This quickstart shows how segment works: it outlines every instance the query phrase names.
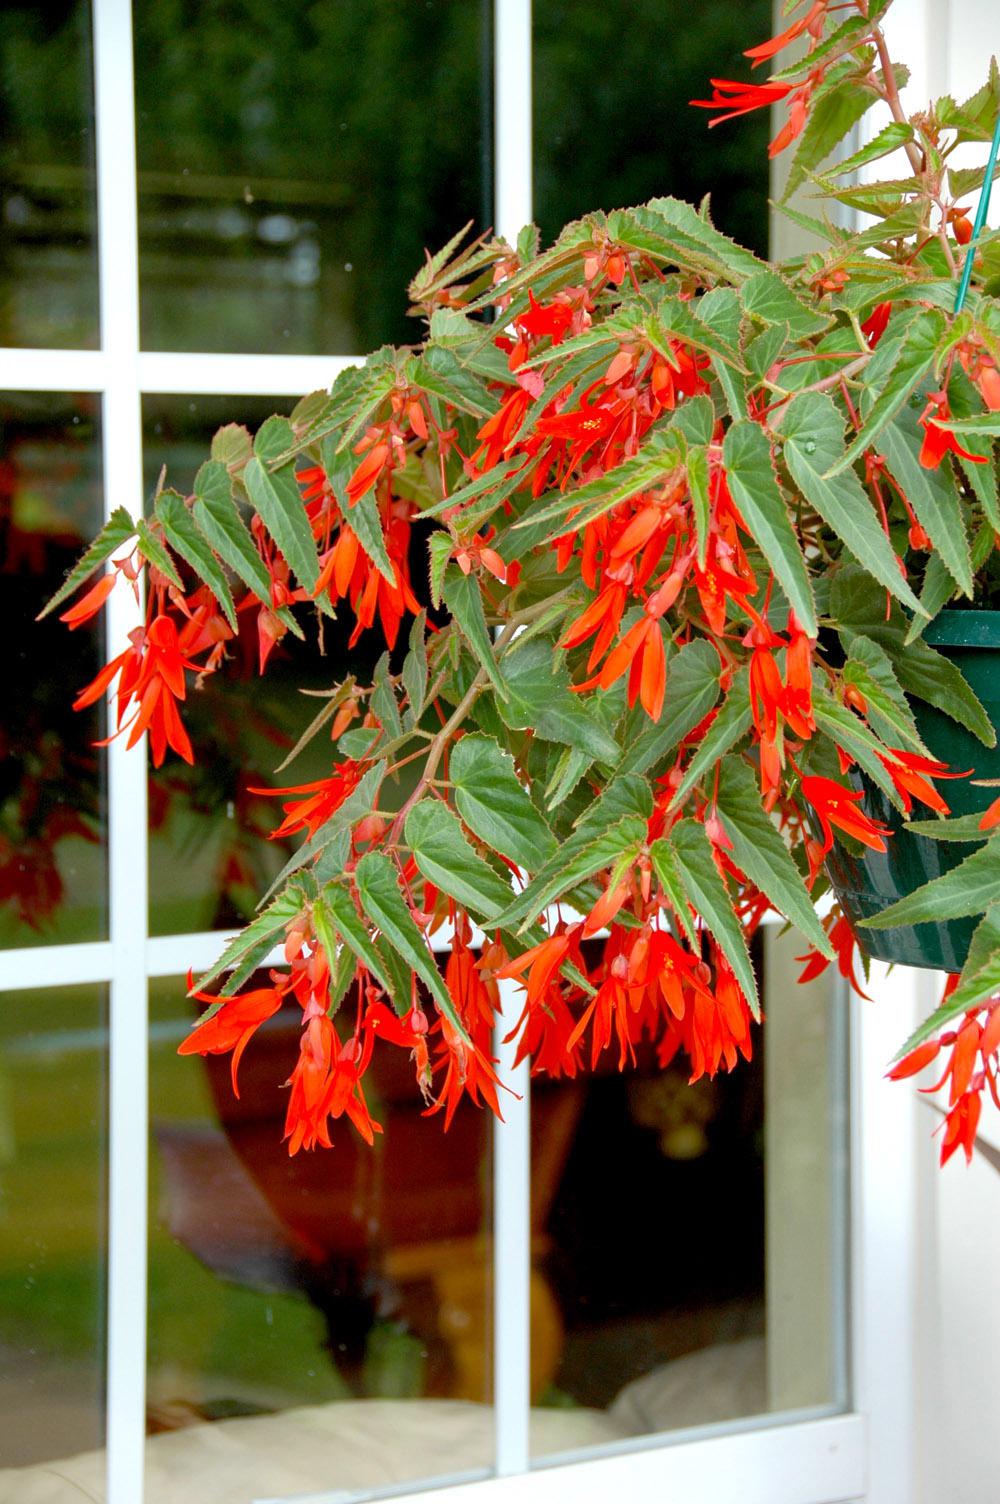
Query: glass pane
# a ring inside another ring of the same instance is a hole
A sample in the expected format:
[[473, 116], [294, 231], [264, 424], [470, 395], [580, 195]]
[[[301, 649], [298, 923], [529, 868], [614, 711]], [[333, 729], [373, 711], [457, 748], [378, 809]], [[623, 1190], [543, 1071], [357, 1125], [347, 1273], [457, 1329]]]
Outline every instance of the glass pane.
[[490, 6], [480, 0], [431, 0], [401, 5], [390, 0], [291, 0], [279, 6], [260, 0], [187, 8], [182, 26], [172, 0], [135, 0], [142, 340], [148, 349], [317, 353], [366, 351], [384, 342], [413, 340], [417, 326], [406, 316], [406, 285], [424, 259], [424, 248], [441, 245], [468, 221], [491, 223], [487, 53]]
[[[104, 1355], [106, 1227], [107, 996], [102, 985], [0, 995], [0, 1432], [0, 1497], [14, 1501], [55, 1497], [47, 1464], [101, 1448], [104, 1442]], [[76, 1476], [101, 1478], [100, 1458], [70, 1463]], [[37, 1474], [5, 1471], [38, 1466]]]
[[[322, 653], [310, 626], [305, 643], [289, 639], [273, 648], [264, 679], [258, 676], [255, 612], [241, 614], [239, 642], [230, 646], [227, 663], [185, 701], [184, 718], [196, 754], [193, 768], [171, 753], [161, 768], [150, 772], [150, 933], [173, 934], [228, 927], [252, 917], [262, 893], [296, 846], [300, 837], [274, 842], [266, 838], [281, 820], [278, 801], [250, 793], [251, 789], [307, 782], [330, 773], [332, 749], [327, 732], [318, 736], [283, 774], [275, 771], [316, 713], [317, 702], [300, 694], [300, 688], [328, 688], [347, 673], [349, 621], [325, 621]], [[212, 434], [223, 423], [238, 421], [257, 427], [270, 413], [291, 411], [292, 398], [149, 398], [144, 399], [144, 467], [148, 494], [165, 464], [169, 484], [189, 493], [198, 467], [208, 453]], [[368, 676], [385, 644], [371, 633], [350, 654], [350, 671]]]
[[[688, 1083], [689, 1063], [679, 1058], [663, 1071], [650, 1047], [621, 1075], [609, 1049], [593, 1077], [532, 1085], [532, 1118], [572, 1119], [560, 1133], [535, 1130], [533, 1146], [533, 1281], [545, 1285], [559, 1322], [544, 1332], [544, 1362], [533, 1322], [535, 1404], [582, 1410], [622, 1439], [783, 1411], [844, 1408], [846, 1401], [846, 1014], [827, 975], [802, 988], [795, 981], [802, 938], [767, 931], [762, 948], [762, 999], [767, 1022], [754, 1036], [754, 1058], [731, 1073]], [[535, 1456], [550, 1455], [554, 1447], [534, 1447]]]
[[377, 1049], [364, 1080], [369, 1109], [384, 1131], [370, 1148], [343, 1118], [331, 1124], [334, 1148], [290, 1156], [281, 1138], [289, 1094], [284, 1088], [297, 1058], [301, 1013], [289, 1005], [258, 1030], [240, 1063], [240, 1099], [233, 1098], [229, 1056], [177, 1057], [176, 1050], [195, 1016], [180, 978], [152, 985], [150, 1254], [147, 1478], [152, 1497], [167, 1477], [191, 1504], [214, 1504], [218, 1498], [309, 1496], [492, 1467], [490, 1237], [491, 1117], [462, 1102], [446, 1136], [439, 1117], [426, 1118], [408, 1053], [387, 1045]]
[[95, 169], [94, 164], [91, 5], [84, 0], [62, 0], [44, 5], [13, 0], [3, 6], [3, 31], [0, 40], [0, 94], [4, 102], [4, 124], [0, 139], [0, 186], [3, 232], [0, 236], [0, 346], [94, 348], [99, 344]]
[[99, 620], [71, 633], [55, 614], [38, 623], [33, 620], [102, 523], [99, 398], [88, 396], [0, 393], [0, 607], [8, 677], [8, 712], [3, 728], [0, 767], [0, 946], [103, 939], [106, 935], [106, 861], [105, 756], [92, 745], [103, 733], [103, 706], [74, 713], [72, 700], [103, 664], [103, 635]]
[[[766, 110], [740, 120], [735, 127], [706, 128], [706, 111], [689, 108], [689, 99], [706, 97], [709, 77], [747, 77], [750, 66], [741, 49], [770, 34], [772, 0], [702, 0], [692, 5], [679, 0], [631, 0], [615, 6], [601, 0], [533, 0], [533, 68], [535, 212], [547, 244], [564, 223], [594, 209], [610, 210], [666, 194], [698, 203], [709, 190], [716, 226], [760, 252], [767, 251], [768, 123]], [[594, 59], [612, 60], [595, 76]]]

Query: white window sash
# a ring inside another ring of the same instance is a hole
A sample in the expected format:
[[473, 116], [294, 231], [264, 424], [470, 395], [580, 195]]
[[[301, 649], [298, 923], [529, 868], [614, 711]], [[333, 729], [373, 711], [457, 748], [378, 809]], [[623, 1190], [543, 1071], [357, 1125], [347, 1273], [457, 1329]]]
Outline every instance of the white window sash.
[[[685, 1504], [820, 1504], [864, 1499], [866, 1504], [910, 1504], [914, 1496], [914, 1358], [918, 1145], [926, 1130], [911, 1094], [887, 1088], [882, 1071], [912, 1016], [931, 1005], [935, 978], [875, 967], [876, 1007], [849, 1003], [852, 1014], [851, 1191], [851, 1367], [855, 1410], [847, 1415], [758, 1418], [721, 1428], [619, 1444], [597, 1457], [529, 1468], [530, 1099], [526, 1066], [514, 1072], [504, 1051], [503, 1077], [516, 1094], [504, 1100], [505, 1125], [494, 1134], [496, 1477], [392, 1497], [455, 1504], [511, 1504], [572, 1497], [580, 1504], [604, 1504], [610, 1494]], [[147, 931], [146, 758], [117, 741], [109, 749], [109, 940], [13, 950], [2, 957], [0, 991], [107, 981], [110, 985], [110, 1166], [108, 1341], [108, 1504], [142, 1504], [145, 1445], [145, 1362], [147, 1183], [147, 979], [210, 966], [223, 942], [218, 932], [150, 938]], [[142, 503], [141, 394], [297, 396], [326, 386], [358, 356], [245, 355], [140, 351], [131, 13], [130, 0], [93, 0], [101, 341], [99, 351], [0, 348], [0, 390], [101, 393], [106, 513], [122, 503], [137, 511]], [[532, 217], [531, 0], [494, 0], [495, 224], [511, 240]], [[110, 602], [109, 637], [118, 644], [137, 619], [126, 593]], [[507, 983], [503, 995], [509, 1016], [518, 996]], [[900, 0], [920, 12], [926, 0]]]

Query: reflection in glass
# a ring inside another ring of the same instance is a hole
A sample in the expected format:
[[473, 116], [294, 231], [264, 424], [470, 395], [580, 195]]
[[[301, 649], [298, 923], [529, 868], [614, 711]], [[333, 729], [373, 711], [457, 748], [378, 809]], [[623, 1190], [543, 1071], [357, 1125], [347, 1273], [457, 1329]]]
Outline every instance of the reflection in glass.
[[424, 248], [440, 246], [467, 221], [490, 224], [488, 77], [484, 60], [491, 7], [476, 0], [433, 0], [401, 5], [381, 0], [293, 0], [278, 7], [264, 0], [187, 7], [182, 26], [169, 0], [135, 0], [135, 27], [143, 345], [151, 349], [321, 353], [351, 353], [418, 337], [418, 326], [406, 317], [406, 285], [424, 259]]
[[[245, 1476], [247, 1498], [367, 1486], [492, 1466], [490, 1236], [492, 1120], [463, 1103], [447, 1136], [436, 1118], [424, 1118], [411, 1062], [402, 1050], [377, 1051], [365, 1080], [369, 1108], [385, 1130], [370, 1149], [344, 1119], [333, 1124], [334, 1149], [289, 1156], [281, 1137], [302, 1017], [294, 1006], [283, 1010], [255, 1034], [240, 1064], [240, 1098], [233, 1098], [229, 1057], [178, 1057], [175, 1050], [196, 1015], [180, 979], [152, 984], [150, 1269], [148, 1478], [152, 1492], [173, 1458], [188, 1457], [191, 1504], [214, 1504], [224, 1475], [228, 1495]], [[225, 1445], [205, 1433], [224, 1425]], [[212, 1455], [222, 1459], [223, 1474], [212, 1472]]]
[[98, 345], [98, 301], [95, 174], [93, 154], [93, 93], [91, 43], [91, 5], [84, 0], [63, 0], [43, 5], [13, 0], [3, 6], [3, 32], [0, 41], [0, 93], [4, 113], [0, 145], [0, 346], [90, 348]]
[[106, 988], [83, 986], [0, 995], [0, 1498], [42, 1497], [5, 1476], [5, 1469], [41, 1464], [103, 1446], [106, 1219]]
[[106, 934], [106, 830], [103, 754], [92, 745], [102, 734], [103, 710], [100, 705], [79, 714], [72, 710], [73, 695], [91, 680], [103, 661], [103, 640], [99, 621], [71, 633], [55, 614], [36, 624], [33, 620], [102, 523], [99, 399], [87, 396], [0, 393], [0, 613], [3, 626], [8, 706], [0, 741], [0, 946], [102, 939]]
[[[300, 694], [300, 688], [327, 689], [347, 672], [347, 642], [351, 626], [345, 617], [324, 623], [323, 651], [304, 612], [308, 641], [287, 640], [273, 649], [264, 678], [257, 674], [258, 647], [252, 613], [242, 613], [240, 635], [222, 669], [189, 694], [183, 715], [196, 753], [193, 768], [172, 755], [150, 775], [150, 927], [153, 934], [184, 933], [231, 926], [252, 917], [260, 897], [296, 845], [266, 839], [281, 817], [276, 801], [249, 792], [253, 789], [306, 782], [329, 774], [333, 749], [326, 733], [319, 735], [283, 774], [275, 772], [315, 714], [316, 701]], [[165, 464], [168, 484], [188, 493], [197, 469], [209, 451], [212, 433], [225, 422], [241, 421], [255, 428], [271, 413], [291, 411], [292, 398], [144, 398], [144, 462], [147, 494]], [[369, 676], [384, 643], [363, 641], [350, 654], [350, 671]]]
[[[666, 194], [698, 203], [710, 188], [713, 219], [720, 230], [766, 253], [769, 121], [766, 110], [739, 120], [737, 128], [707, 129], [704, 111], [689, 109], [688, 100], [705, 97], [709, 77], [744, 77], [749, 67], [741, 49], [770, 34], [772, 0], [702, 0], [694, 5], [645, 0], [610, 6], [605, 0], [533, 0], [533, 72], [535, 215], [547, 243], [564, 223], [594, 209], [610, 210]], [[613, 60], [596, 73], [595, 60]]]
[[[662, 1070], [644, 1054], [621, 1076], [610, 1058], [592, 1078], [532, 1085], [533, 1117], [557, 1098], [576, 1117], [571, 1146], [552, 1188], [552, 1169], [534, 1144], [532, 1205], [551, 1201], [541, 1227], [542, 1273], [554, 1295], [562, 1324], [560, 1345], [538, 1402], [570, 1409], [596, 1407], [621, 1439], [780, 1411], [842, 1408], [846, 1402], [844, 1337], [846, 1092], [842, 1075], [845, 1017], [826, 976], [800, 989], [794, 959], [802, 942], [767, 931], [764, 942], [762, 996], [768, 1023], [756, 1034], [754, 1059], [728, 1074], [690, 1084], [681, 1060]], [[536, 1457], [555, 1449], [535, 1446]]]

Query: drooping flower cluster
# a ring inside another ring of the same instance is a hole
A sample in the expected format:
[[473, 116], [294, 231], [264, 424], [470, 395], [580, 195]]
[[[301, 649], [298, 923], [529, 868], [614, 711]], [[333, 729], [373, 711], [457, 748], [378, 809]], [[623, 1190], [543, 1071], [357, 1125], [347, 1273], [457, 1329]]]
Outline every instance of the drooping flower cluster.
[[[922, 1092], [935, 1093], [948, 1085], [947, 1109], [942, 1127], [940, 1159], [943, 1166], [961, 1146], [968, 1163], [972, 1160], [984, 1096], [987, 1090], [999, 1109], [998, 1072], [1000, 1065], [1000, 997], [990, 999], [989, 1004], [970, 1009], [950, 1027], [919, 1044], [889, 1071], [892, 1080], [906, 1079], [919, 1074], [946, 1052], [948, 1056], [943, 1073], [933, 1085], [920, 1088]], [[957, 987], [958, 976], [948, 979], [942, 1000], [943, 1007]]]
[[[352, 647], [370, 630], [387, 645], [369, 687], [345, 679], [315, 723], [337, 747], [316, 778], [251, 794], [283, 800], [274, 838], [302, 838], [271, 903], [208, 976], [234, 971], [250, 990], [192, 995], [219, 1005], [183, 1046], [185, 1053], [233, 1052], [233, 1075], [249, 1039], [282, 1007], [301, 1010], [301, 1049], [288, 1086], [289, 1151], [330, 1144], [332, 1123], [345, 1116], [369, 1143], [377, 1131], [362, 1086], [376, 1050], [407, 1050], [426, 1109], [450, 1125], [463, 1098], [502, 1111], [495, 1042], [499, 1030], [537, 1073], [569, 1077], [610, 1057], [620, 1066], [686, 1057], [693, 1079], [749, 1059], [759, 1007], [750, 943], [766, 918], [780, 913], [805, 932], [804, 981], [834, 964], [860, 993], [854, 930], [835, 904], [817, 918], [829, 858], [881, 856], [906, 817], [950, 814], [938, 781], [961, 777], [924, 745], [911, 702], [924, 696], [988, 741], [984, 712], [958, 673], [917, 633], [991, 554], [998, 520], [990, 444], [1000, 397], [992, 325], [972, 314], [956, 326], [942, 312], [970, 222], [937, 180], [925, 193], [914, 138], [894, 133], [914, 155], [916, 214], [858, 245], [837, 231], [826, 250], [784, 274], [732, 243], [700, 212], [669, 199], [580, 221], [544, 252], [529, 229], [514, 246], [486, 238], [430, 256], [410, 292], [431, 328], [424, 344], [373, 358], [204, 466], [190, 498], [164, 492], [123, 562], [120, 529], [99, 554], [119, 561], [64, 617], [75, 628], [99, 611], [118, 579], [148, 573], [146, 622], [77, 700], [83, 706], [115, 688], [117, 733], [193, 757], [180, 714], [189, 690], [221, 667], [241, 613], [256, 625], [258, 671], [308, 614], [347, 616]], [[713, 80], [712, 124], [782, 100], [789, 108], [771, 154], [799, 141], [813, 170], [817, 137], [844, 113], [815, 106], [855, 90], [900, 112], [878, 15], [862, 3], [801, 3], [780, 35], [746, 53], [756, 68], [799, 38], [805, 55], [761, 84]], [[969, 1143], [970, 1093], [996, 1077], [990, 1020], [982, 1070], [965, 1079], [966, 1042], [953, 1073], [954, 1142]], [[252, 982], [270, 946], [284, 946], [285, 968]], [[432, 938], [447, 924], [452, 939], [442, 969]], [[935, 153], [947, 121], [930, 122]]]

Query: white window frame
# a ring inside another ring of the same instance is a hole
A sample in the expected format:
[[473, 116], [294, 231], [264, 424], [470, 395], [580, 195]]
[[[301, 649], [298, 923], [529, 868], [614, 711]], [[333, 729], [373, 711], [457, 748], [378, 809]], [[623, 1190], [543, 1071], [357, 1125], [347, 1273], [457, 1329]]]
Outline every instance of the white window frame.
[[[783, 1416], [613, 1445], [594, 1458], [529, 1468], [529, 1101], [526, 1068], [505, 1075], [521, 1099], [507, 1098], [506, 1123], [494, 1136], [496, 1475], [394, 1496], [447, 1504], [537, 1504], [557, 1498], [600, 1504], [616, 1493], [640, 1504], [667, 1499], [673, 1504], [788, 1504], [910, 1504], [914, 1497], [915, 1240], [919, 1141], [927, 1133], [911, 1095], [886, 1087], [882, 1070], [920, 1005], [931, 1005], [934, 983], [921, 974], [876, 968], [872, 987], [879, 1006], [849, 1005], [852, 1019], [851, 1182], [851, 1409], [847, 1414]], [[14, 950], [2, 954], [0, 991], [101, 982], [110, 986], [110, 1156], [107, 1387], [107, 1504], [142, 1504], [145, 1441], [147, 1170], [147, 980], [211, 964], [221, 948], [218, 933], [149, 938], [147, 916], [146, 759], [117, 740], [109, 748], [109, 940]], [[294, 396], [325, 386], [353, 358], [146, 352], [139, 349], [137, 202], [131, 0], [93, 0], [101, 339], [99, 350], [0, 349], [0, 391], [92, 392], [102, 397], [105, 513], [125, 503], [137, 514], [142, 504], [141, 396], [145, 394]], [[511, 237], [531, 218], [531, 0], [495, 0], [495, 208], [497, 228]], [[108, 630], [113, 652], [140, 618], [128, 592], [111, 597]], [[911, 9], [916, 27], [926, 25], [925, 0], [899, 0], [897, 26]]]

